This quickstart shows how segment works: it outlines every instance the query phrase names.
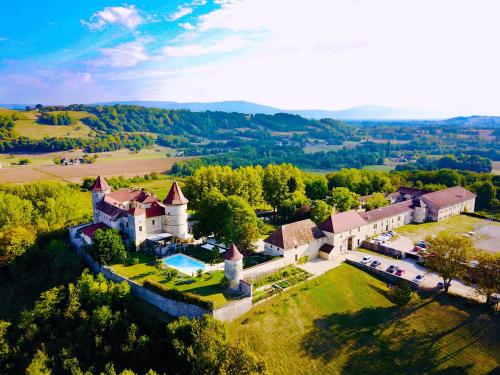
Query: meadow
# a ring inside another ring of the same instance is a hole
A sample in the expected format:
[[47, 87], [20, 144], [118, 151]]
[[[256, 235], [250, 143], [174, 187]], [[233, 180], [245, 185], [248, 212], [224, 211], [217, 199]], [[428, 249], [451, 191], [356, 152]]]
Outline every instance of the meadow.
[[385, 283], [354, 267], [344, 264], [319, 277], [298, 285], [275, 297], [258, 305], [229, 325], [232, 340], [236, 343], [246, 343], [261, 357], [265, 359], [271, 374], [419, 374], [423, 373], [432, 374], [484, 374], [499, 368], [500, 348], [497, 341], [500, 330], [500, 321], [480, 307], [470, 307], [463, 300], [441, 295], [415, 296], [409, 306], [399, 309], [387, 299]]

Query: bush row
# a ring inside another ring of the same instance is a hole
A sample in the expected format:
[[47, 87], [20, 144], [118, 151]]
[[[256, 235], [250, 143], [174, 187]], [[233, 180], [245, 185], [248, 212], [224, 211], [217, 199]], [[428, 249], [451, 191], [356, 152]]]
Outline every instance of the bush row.
[[203, 308], [210, 310], [214, 310], [214, 305], [213, 301], [204, 300], [196, 294], [176, 289], [168, 288], [160, 283], [153, 280], [146, 280], [143, 285], [146, 288], [166, 298], [190, 304], [196, 305]]

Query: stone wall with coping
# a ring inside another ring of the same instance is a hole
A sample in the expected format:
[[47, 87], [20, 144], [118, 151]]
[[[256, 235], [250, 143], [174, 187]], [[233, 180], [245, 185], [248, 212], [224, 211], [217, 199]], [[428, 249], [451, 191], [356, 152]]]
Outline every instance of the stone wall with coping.
[[278, 270], [291, 264], [291, 263], [287, 262], [284, 258], [279, 258], [247, 268], [243, 270], [243, 278], [247, 281], [251, 281], [263, 276], [270, 274]]
[[418, 289], [419, 285], [414, 282], [397, 276], [379, 269], [371, 267], [367, 265], [348, 259], [346, 259], [345, 262], [358, 268], [383, 278], [390, 282], [392, 284], [404, 284], [408, 285], [413, 289]]
[[250, 310], [253, 306], [252, 297], [248, 296], [235, 301], [233, 301], [219, 308], [213, 310], [212, 313], [213, 317], [221, 321], [229, 322], [237, 318]]

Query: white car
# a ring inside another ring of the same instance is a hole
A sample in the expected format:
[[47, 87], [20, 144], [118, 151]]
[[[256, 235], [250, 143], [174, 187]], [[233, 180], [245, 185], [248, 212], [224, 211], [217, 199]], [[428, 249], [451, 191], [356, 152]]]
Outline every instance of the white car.
[[372, 257], [370, 256], [364, 256], [361, 261], [361, 263], [365, 264], [370, 262], [372, 261]]
[[425, 276], [420, 274], [416, 276], [412, 281], [418, 284], [420, 284], [425, 278]]

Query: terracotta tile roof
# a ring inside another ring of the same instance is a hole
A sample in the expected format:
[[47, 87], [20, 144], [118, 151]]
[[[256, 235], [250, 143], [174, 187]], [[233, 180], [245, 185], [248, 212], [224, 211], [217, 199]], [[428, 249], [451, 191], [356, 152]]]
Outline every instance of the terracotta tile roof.
[[188, 201], [184, 196], [176, 180], [175, 182], [175, 179], [166, 197], [163, 201], [164, 204], [175, 205], [187, 204], [189, 202]]
[[366, 223], [362, 216], [355, 211], [351, 209], [350, 211], [335, 213], [322, 223], [319, 226], [321, 230], [332, 233], [339, 233], [356, 228], [366, 224]]
[[107, 200], [111, 199], [117, 202], [122, 203], [133, 201], [137, 201], [142, 203], [143, 201], [147, 199], [150, 195], [144, 191], [140, 190], [126, 188], [122, 188], [122, 189], [112, 192], [106, 195]]
[[450, 188], [426, 194], [421, 197], [427, 204], [430, 203], [435, 206], [439, 209], [444, 208], [475, 198], [477, 195], [460, 186], [456, 186]]
[[332, 245], [328, 244], [323, 244], [319, 249], [320, 252], [326, 253], [328, 254], [332, 252], [330, 251], [332, 251], [334, 247]]
[[165, 215], [165, 207], [159, 203], [157, 202], [153, 202], [150, 207], [146, 208], [146, 217], [149, 218]]
[[263, 241], [265, 242], [286, 250], [309, 243], [315, 239], [317, 239], [325, 237], [324, 233], [309, 219], [304, 220], [289, 224], [284, 225], [279, 228], [272, 234]]
[[96, 206], [97, 209], [102, 212], [109, 216], [112, 220], [115, 220], [123, 216], [127, 215], [127, 211], [124, 210], [119, 207], [115, 206], [104, 199], [104, 200], [100, 201]]
[[394, 216], [413, 209], [413, 200], [408, 200], [398, 203], [397, 203], [369, 211], [361, 213], [360, 216], [368, 222], [378, 221], [379, 220]]
[[225, 251], [224, 258], [225, 260], [236, 261], [243, 259], [243, 255], [241, 254], [237, 248], [234, 243], [233, 243], [226, 252]]
[[139, 207], [132, 207], [128, 212], [129, 215], [136, 216], [144, 215], [146, 212], [143, 208]]
[[103, 223], [96, 223], [87, 226], [80, 229], [80, 232], [84, 234], [86, 236], [92, 239], [95, 233], [98, 229], [102, 229], [102, 230], [110, 228], [109, 226]]
[[103, 177], [100, 176], [99, 175], [90, 188], [91, 191], [101, 192], [103, 191], [110, 190], [110, 187], [106, 182]]

